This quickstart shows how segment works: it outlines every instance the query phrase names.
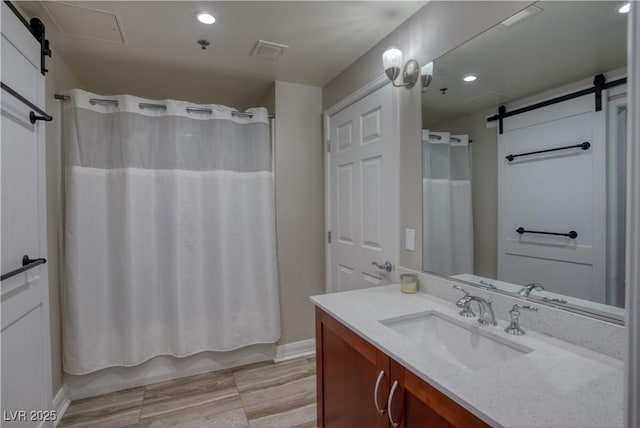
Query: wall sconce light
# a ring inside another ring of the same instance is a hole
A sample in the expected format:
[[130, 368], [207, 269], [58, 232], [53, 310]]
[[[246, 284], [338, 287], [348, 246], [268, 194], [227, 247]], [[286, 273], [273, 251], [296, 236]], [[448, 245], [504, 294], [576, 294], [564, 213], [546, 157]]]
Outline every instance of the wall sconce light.
[[404, 66], [402, 84], [396, 84], [395, 81], [398, 77], [403, 63], [403, 54], [401, 50], [395, 47], [391, 47], [384, 52], [382, 56], [383, 67], [387, 76], [391, 81], [394, 87], [403, 87], [412, 88], [417, 81], [419, 76], [422, 76], [422, 84], [423, 92], [430, 83], [432, 79], [433, 71], [433, 62], [426, 64], [421, 69], [418, 62], [414, 59], [410, 59]]

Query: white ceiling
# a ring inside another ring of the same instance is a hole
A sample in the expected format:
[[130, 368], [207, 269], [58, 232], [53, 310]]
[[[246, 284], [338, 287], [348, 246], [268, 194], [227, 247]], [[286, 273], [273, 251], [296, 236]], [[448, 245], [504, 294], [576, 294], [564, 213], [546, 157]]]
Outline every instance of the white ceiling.
[[[196, 1], [84, 1], [67, 3], [116, 14], [126, 42], [98, 41], [62, 33], [43, 2], [19, 1], [18, 6], [29, 16], [38, 16], [44, 23], [53, 48], [67, 63], [87, 89], [104, 94], [127, 93], [150, 98], [174, 98], [204, 103], [220, 103], [245, 108], [258, 103], [274, 79], [322, 87], [424, 5], [426, 1], [226, 1], [218, 2]], [[249, 55], [257, 39], [265, 40], [290, 46], [278, 61], [259, 59]], [[209, 11], [217, 17], [217, 23], [208, 26], [197, 22], [193, 16], [199, 11]], [[98, 33], [98, 14], [87, 12], [86, 19], [81, 22], [83, 30], [91, 31], [93, 25]], [[202, 38], [212, 43], [207, 50], [201, 50], [195, 41]]]
[[[623, 1], [543, 1], [535, 4], [543, 11], [509, 28], [499, 25], [434, 61], [434, 76], [431, 84], [423, 95], [423, 125], [427, 128], [464, 115], [484, 110], [583, 79], [626, 66], [626, 15], [617, 14], [616, 9]], [[477, 75], [477, 81], [470, 83], [465, 82], [461, 79], [469, 74]], [[444, 87], [449, 89], [443, 96], [439, 90]]]

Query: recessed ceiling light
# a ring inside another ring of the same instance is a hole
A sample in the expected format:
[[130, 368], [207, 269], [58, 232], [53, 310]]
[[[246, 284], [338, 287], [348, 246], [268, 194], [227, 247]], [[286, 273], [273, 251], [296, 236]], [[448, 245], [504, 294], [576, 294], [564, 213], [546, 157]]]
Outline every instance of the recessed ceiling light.
[[462, 79], [466, 82], [472, 82], [476, 80], [477, 78], [477, 77], [473, 75], [469, 75], [467, 76], [466, 76]]
[[198, 21], [204, 24], [212, 24], [216, 22], [216, 18], [212, 15], [208, 13], [204, 12], [200, 12], [196, 14], [196, 17]]
[[625, 14], [630, 12], [630, 6], [631, 6], [630, 2], [629, 2], [622, 4], [619, 8], [618, 6], [617, 12], [621, 14]]

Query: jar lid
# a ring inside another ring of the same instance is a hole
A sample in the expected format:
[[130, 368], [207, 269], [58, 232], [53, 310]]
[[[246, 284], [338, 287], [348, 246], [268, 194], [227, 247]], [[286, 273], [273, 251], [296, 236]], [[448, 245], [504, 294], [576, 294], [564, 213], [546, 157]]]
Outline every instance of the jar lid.
[[401, 280], [408, 280], [410, 281], [418, 279], [416, 278], [418, 277], [414, 274], [401, 274], [400, 276]]

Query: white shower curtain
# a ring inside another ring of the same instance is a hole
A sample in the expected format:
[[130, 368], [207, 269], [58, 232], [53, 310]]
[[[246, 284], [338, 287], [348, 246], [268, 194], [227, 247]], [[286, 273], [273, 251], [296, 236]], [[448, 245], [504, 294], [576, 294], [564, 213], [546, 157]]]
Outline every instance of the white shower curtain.
[[[158, 355], [186, 356], [203, 351], [228, 351], [252, 344], [276, 342], [280, 335], [275, 234], [274, 182], [271, 165], [270, 131], [266, 109], [252, 109], [253, 118], [233, 117], [230, 108], [214, 105], [198, 105], [177, 101], [154, 101], [128, 96], [103, 97], [79, 90], [72, 90], [64, 112], [65, 178], [65, 268], [63, 336], [65, 372], [78, 375], [113, 366], [132, 366]], [[92, 97], [118, 100], [117, 106], [92, 102]], [[164, 110], [139, 106], [141, 102], [167, 105]], [[187, 111], [187, 107], [206, 108], [208, 112]]]
[[431, 132], [423, 129], [422, 145], [423, 161], [423, 270], [449, 276], [465, 273], [473, 273], [473, 232], [471, 186], [471, 171], [469, 147], [469, 137], [465, 135], [451, 135], [447, 132]]

